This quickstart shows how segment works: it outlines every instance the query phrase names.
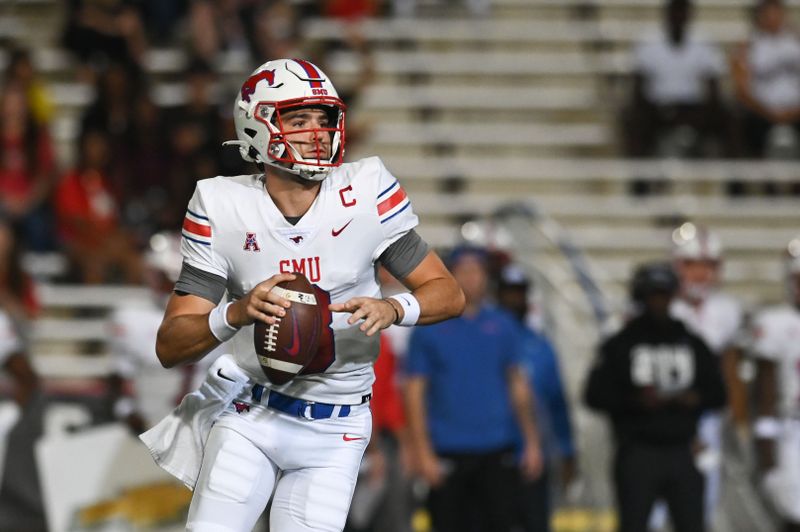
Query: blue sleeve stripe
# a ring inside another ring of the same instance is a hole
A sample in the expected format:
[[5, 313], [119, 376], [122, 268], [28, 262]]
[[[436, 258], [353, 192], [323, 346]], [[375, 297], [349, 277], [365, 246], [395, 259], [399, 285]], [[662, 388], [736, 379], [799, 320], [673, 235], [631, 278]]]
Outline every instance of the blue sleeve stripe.
[[209, 220], [209, 218], [205, 216], [200, 215], [188, 209], [187, 208], [187, 212], [193, 216], [197, 218], [205, 220]]
[[182, 236], [188, 240], [192, 241], [196, 243], [208, 246], [212, 245], [208, 242], [204, 242], [194, 238], [188, 236], [184, 233], [182, 233]]
[[381, 224], [385, 223], [390, 220], [394, 217], [406, 210], [411, 204], [409, 200], [406, 205], [393, 214], [384, 219], [380, 222]]
[[391, 185], [380, 193], [377, 198], [379, 199], [386, 194], [399, 183], [398, 182], [396, 179]]

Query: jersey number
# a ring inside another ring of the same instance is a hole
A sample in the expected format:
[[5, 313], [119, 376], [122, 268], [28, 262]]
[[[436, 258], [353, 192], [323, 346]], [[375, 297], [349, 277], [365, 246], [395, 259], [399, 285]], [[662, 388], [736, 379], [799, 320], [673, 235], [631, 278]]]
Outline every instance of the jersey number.
[[300, 375], [306, 375], [319, 373], [323, 373], [333, 362], [335, 358], [335, 348], [333, 330], [331, 326], [332, 322], [332, 315], [328, 308], [331, 302], [330, 294], [316, 285], [313, 285], [320, 312], [322, 318], [321, 329], [321, 333], [317, 353], [308, 366], [301, 371]]

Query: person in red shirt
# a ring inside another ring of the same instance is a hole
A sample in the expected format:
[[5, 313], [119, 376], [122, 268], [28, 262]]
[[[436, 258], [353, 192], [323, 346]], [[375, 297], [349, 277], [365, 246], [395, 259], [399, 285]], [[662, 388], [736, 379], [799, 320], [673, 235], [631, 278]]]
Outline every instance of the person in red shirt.
[[69, 257], [78, 270], [82, 280], [87, 283], [101, 283], [110, 280], [114, 269], [119, 270], [127, 283], [139, 283], [142, 274], [141, 261], [130, 234], [119, 224], [119, 206], [108, 182], [107, 172], [110, 159], [108, 141], [100, 131], [90, 130], [83, 135], [80, 144], [80, 156], [78, 166], [63, 177], [55, 192], [55, 205], [59, 237]]

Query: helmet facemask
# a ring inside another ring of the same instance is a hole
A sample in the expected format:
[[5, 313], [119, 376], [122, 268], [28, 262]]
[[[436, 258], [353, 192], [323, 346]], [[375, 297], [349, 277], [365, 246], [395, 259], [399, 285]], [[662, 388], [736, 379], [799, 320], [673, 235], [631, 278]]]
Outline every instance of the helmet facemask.
[[[313, 98], [306, 98], [276, 102], [259, 102], [254, 109], [254, 118], [265, 125], [270, 134], [266, 147], [262, 147], [261, 152], [267, 154], [267, 159], [260, 161], [312, 181], [322, 181], [331, 169], [341, 165], [345, 138], [345, 106], [338, 98], [322, 96]], [[321, 109], [327, 116], [327, 127], [311, 127], [292, 130], [286, 120], [286, 114], [303, 109]], [[295, 139], [303, 135], [309, 136], [316, 145], [313, 151], [318, 155], [303, 158], [301, 142]]]

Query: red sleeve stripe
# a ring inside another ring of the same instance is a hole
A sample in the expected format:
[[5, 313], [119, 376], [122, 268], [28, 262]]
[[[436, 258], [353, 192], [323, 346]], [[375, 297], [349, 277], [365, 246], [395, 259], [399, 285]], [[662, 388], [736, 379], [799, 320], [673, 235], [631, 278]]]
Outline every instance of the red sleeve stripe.
[[398, 187], [398, 188], [390, 197], [378, 204], [377, 208], [379, 216], [386, 213], [406, 199], [406, 193], [402, 187]]
[[186, 218], [185, 217], [183, 225], [183, 229], [188, 232], [197, 235], [207, 237], [211, 237], [211, 227], [207, 225], [202, 225]]

